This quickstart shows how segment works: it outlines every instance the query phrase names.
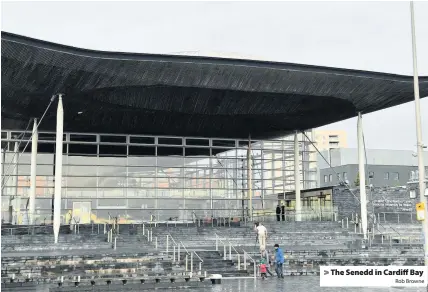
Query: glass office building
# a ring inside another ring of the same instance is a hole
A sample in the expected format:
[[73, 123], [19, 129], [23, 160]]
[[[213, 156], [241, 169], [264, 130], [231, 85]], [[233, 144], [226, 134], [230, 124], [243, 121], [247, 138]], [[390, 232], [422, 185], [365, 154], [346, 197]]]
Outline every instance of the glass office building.
[[[273, 212], [283, 193], [294, 191], [294, 136], [264, 141], [251, 141], [250, 160], [248, 154], [249, 140], [210, 138], [120, 135], [79, 133], [65, 133], [63, 147], [62, 194], [61, 211], [63, 223], [69, 220], [68, 214], [79, 217], [80, 223], [101, 222], [111, 216], [119, 216], [121, 220], [128, 222], [177, 220], [184, 221], [195, 218], [228, 217], [239, 217], [248, 212], [248, 195], [251, 188], [254, 213]], [[26, 225], [30, 182], [31, 132], [2, 130], [2, 221]], [[55, 133], [39, 131], [38, 138], [35, 214], [35, 224], [52, 222], [55, 167]], [[305, 189], [316, 187], [315, 155], [310, 143], [304, 136], [300, 134], [299, 153], [300, 159], [301, 187]], [[250, 180], [248, 170], [252, 170]]]

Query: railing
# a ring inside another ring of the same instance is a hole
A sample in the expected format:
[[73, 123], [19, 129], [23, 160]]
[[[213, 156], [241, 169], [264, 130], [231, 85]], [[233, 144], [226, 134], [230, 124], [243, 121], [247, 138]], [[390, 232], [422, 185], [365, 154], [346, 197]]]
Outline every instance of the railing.
[[169, 242], [170, 238], [173, 244], [173, 263], [175, 263], [176, 261], [176, 247], [177, 249], [177, 262], [179, 262], [180, 260], [180, 256], [181, 252], [180, 247], [182, 246], [185, 252], [185, 271], [188, 272], [189, 270], [188, 264], [189, 258], [190, 255], [190, 276], [193, 276], [193, 265], [194, 267], [193, 260], [193, 255], [194, 255], [198, 258], [199, 262], [199, 267], [198, 274], [201, 275], [202, 273], [202, 265], [203, 261], [201, 257], [196, 253], [196, 251], [189, 252], [181, 240], [178, 244], [169, 232], [166, 236], [166, 249], [167, 257], [169, 257]]
[[255, 260], [249, 255], [248, 254], [245, 250], [243, 250], [244, 262], [244, 269], [247, 269], [247, 256], [253, 263], [254, 268], [254, 272], [253, 276], [255, 280], [257, 277], [258, 272], [257, 271], [257, 264]]
[[[228, 240], [228, 249], [229, 247], [228, 254], [229, 260], [233, 261], [232, 260], [232, 249], [233, 249], [237, 256], [237, 270], [241, 270], [241, 265], [240, 258], [241, 256], [237, 249], [232, 245], [231, 241]], [[223, 259], [226, 260], [227, 260], [227, 245], [224, 241], [220, 239], [220, 237], [216, 232], [215, 235], [215, 241], [216, 251], [220, 252], [219, 249], [219, 243], [223, 244]]]
[[[323, 221], [330, 221], [334, 222], [337, 221], [338, 215], [338, 211], [324, 211], [319, 213], [314, 211], [303, 211], [298, 213], [294, 212], [287, 212], [284, 214], [255, 214], [253, 217], [253, 221], [260, 222], [268, 222], [283, 221], [290, 222], [301, 221], [307, 221], [311, 222], [316, 221], [320, 222]], [[280, 220], [278, 220], [278, 215]]]
[[[423, 241], [421, 235], [406, 235], [402, 234], [385, 220], [381, 223], [382, 213], [385, 217], [385, 214], [392, 214], [397, 215], [397, 218], [399, 218], [400, 214], [411, 215], [406, 218], [412, 217], [410, 212], [399, 212], [395, 213], [391, 212], [382, 212], [380, 213], [376, 213], [377, 215], [369, 217], [373, 220], [368, 222], [367, 238], [369, 246], [376, 244], [387, 245], [391, 246], [395, 244], [421, 244]], [[348, 218], [342, 219], [342, 227], [349, 229], [349, 221], [354, 225], [354, 234], [363, 234], [361, 220], [357, 214], [351, 213], [351, 219]], [[400, 223], [398, 219], [395, 223]], [[403, 223], [409, 223], [408, 221]], [[376, 241], [376, 235], [378, 236]]]
[[378, 222], [389, 223], [399, 223], [397, 224], [404, 223], [404, 224], [411, 223], [417, 223], [416, 215], [412, 212], [380, 212], [376, 214], [376, 218]]

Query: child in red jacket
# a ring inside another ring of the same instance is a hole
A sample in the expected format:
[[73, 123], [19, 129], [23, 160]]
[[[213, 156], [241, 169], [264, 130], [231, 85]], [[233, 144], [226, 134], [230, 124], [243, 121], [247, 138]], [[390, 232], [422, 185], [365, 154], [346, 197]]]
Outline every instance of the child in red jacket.
[[266, 278], [267, 278], [267, 266], [266, 268], [265, 260], [263, 259], [261, 259], [260, 266], [260, 273], [263, 280]]

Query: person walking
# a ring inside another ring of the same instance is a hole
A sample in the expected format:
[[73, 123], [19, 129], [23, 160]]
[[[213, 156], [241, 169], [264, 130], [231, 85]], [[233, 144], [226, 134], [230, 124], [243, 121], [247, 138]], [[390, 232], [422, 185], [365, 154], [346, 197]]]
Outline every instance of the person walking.
[[285, 206], [283, 203], [281, 207], [282, 221], [285, 221]]
[[257, 230], [259, 244], [260, 248], [260, 252], [266, 250], [266, 245], [267, 231], [266, 227], [261, 224], [262, 223], [257, 223], [256, 231]]
[[263, 250], [261, 254], [262, 259], [265, 260], [266, 266], [266, 272], [271, 276], [273, 276], [272, 272], [269, 269], [271, 265], [271, 261], [272, 262], [269, 256], [268, 250]]
[[281, 209], [279, 203], [276, 208], [276, 213], [277, 221], [278, 221], [282, 220], [280, 219]]
[[278, 247], [280, 246], [277, 244], [274, 245], [275, 251], [275, 263], [276, 265], [275, 270], [278, 277], [279, 278], [284, 278], [283, 273], [284, 255], [282, 249]]

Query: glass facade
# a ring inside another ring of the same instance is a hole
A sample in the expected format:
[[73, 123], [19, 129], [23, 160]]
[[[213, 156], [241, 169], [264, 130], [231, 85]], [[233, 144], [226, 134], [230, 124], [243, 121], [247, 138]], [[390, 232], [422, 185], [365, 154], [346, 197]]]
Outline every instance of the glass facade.
[[[65, 133], [63, 148], [62, 207], [63, 221], [67, 221], [67, 214], [79, 212], [83, 221], [101, 222], [110, 216], [118, 216], [123, 220], [130, 222], [153, 219], [161, 221], [166, 220], [191, 220], [195, 216], [199, 218], [224, 217], [238, 217], [247, 212], [249, 187], [248, 182], [248, 141], [229, 139], [95, 134], [81, 133]], [[294, 190], [294, 135], [276, 140], [260, 141], [251, 141], [251, 158], [253, 205], [254, 210], [274, 210], [278, 202], [278, 194]], [[2, 219], [6, 222], [15, 221], [21, 224], [26, 224], [30, 181], [31, 132], [24, 133], [17, 131], [2, 131]], [[36, 223], [51, 222], [54, 190], [55, 160], [55, 133], [44, 133], [39, 133], [37, 164], [36, 193]], [[309, 143], [301, 137], [300, 148], [301, 187], [306, 188], [316, 187], [315, 161], [310, 160], [314, 156]], [[19, 148], [19, 153], [15, 154], [14, 149], [22, 134], [23, 138]], [[28, 145], [23, 153], [28, 140]]]

